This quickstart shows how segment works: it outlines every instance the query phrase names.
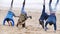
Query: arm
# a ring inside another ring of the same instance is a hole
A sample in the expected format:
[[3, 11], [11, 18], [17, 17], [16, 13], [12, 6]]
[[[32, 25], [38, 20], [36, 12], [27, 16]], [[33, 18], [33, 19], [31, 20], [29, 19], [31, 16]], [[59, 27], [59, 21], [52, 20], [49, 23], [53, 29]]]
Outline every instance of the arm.
[[16, 16], [14, 13], [14, 17], [18, 17], [20, 16]]
[[20, 17], [15, 15], [14, 15], [14, 17]]
[[14, 17], [18, 17], [20, 16], [16, 16], [12, 11]]

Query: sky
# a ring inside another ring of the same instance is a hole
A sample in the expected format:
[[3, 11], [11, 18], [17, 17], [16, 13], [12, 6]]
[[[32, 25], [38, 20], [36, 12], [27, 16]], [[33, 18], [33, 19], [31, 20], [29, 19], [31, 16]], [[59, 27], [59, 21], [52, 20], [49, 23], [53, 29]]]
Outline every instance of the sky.
[[[32, 9], [42, 9], [43, 4], [43, 0], [26, 0], [25, 8]], [[10, 7], [11, 1], [13, 0], [0, 0], [0, 7]], [[18, 7], [19, 8], [23, 7], [22, 6], [23, 0], [14, 0], [13, 7], [14, 8]], [[49, 0], [45, 0], [46, 8], [47, 9], [49, 9], [48, 2], [49, 4]], [[53, 0], [52, 5], [53, 8], [56, 2], [56, 0]], [[58, 10], [60, 9], [59, 5], [60, 7], [60, 0], [57, 7], [57, 11]]]

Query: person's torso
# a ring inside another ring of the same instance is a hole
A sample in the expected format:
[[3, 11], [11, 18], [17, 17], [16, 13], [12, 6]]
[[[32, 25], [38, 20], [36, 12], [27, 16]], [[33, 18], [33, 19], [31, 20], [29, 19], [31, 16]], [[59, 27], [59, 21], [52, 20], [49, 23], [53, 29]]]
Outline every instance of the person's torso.
[[8, 12], [6, 18], [13, 18], [14, 15], [13, 12], [9, 11]]

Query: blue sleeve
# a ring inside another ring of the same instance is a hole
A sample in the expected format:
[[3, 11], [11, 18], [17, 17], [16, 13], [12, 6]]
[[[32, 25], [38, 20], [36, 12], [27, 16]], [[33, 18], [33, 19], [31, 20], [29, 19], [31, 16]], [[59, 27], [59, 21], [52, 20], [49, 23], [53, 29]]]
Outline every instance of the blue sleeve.
[[12, 15], [15, 16], [14, 12], [11, 11]]

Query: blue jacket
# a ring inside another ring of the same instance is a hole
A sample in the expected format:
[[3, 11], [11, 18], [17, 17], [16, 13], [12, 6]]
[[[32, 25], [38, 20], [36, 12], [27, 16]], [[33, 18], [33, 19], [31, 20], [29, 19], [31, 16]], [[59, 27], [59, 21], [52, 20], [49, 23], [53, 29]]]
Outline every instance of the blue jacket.
[[12, 19], [13, 17], [14, 16], [15, 16], [13, 12], [10, 10], [9, 10], [6, 16], [6, 18], [8, 18]]
[[45, 11], [45, 5], [43, 5], [43, 8], [41, 16], [39, 20], [46, 20], [49, 16]]

